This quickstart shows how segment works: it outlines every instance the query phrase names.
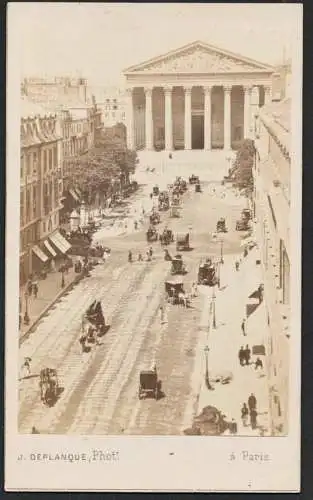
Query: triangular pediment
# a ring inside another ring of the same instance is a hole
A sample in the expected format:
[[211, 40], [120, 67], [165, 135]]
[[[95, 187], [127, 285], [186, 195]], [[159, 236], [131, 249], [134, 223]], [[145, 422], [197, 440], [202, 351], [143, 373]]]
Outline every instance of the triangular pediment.
[[270, 66], [247, 58], [212, 46], [202, 42], [194, 42], [174, 51], [168, 53], [127, 69], [123, 74], [134, 74], [138, 73], [151, 74], [190, 74], [219, 73], [266, 72], [271, 73], [275, 70]]

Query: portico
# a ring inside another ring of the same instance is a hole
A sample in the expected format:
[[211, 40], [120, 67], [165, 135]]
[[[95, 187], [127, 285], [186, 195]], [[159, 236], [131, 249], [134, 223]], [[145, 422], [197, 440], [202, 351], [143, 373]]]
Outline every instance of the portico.
[[160, 150], [195, 149], [201, 150], [222, 149], [228, 150], [235, 149], [242, 139], [252, 137], [253, 115], [257, 108], [271, 99], [271, 76], [274, 68], [200, 42], [195, 42], [184, 47], [136, 66], [127, 69], [124, 73], [126, 80], [128, 96], [127, 123], [127, 133], [128, 147], [132, 149]]

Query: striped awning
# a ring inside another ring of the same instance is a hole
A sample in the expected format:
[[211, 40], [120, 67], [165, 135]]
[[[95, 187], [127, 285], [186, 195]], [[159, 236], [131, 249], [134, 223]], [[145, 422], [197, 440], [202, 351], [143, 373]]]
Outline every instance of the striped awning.
[[44, 263], [48, 261], [49, 259], [45, 253], [36, 245], [35, 244], [32, 248], [32, 250], [37, 257]]
[[45, 240], [44, 243], [45, 246], [49, 252], [52, 256], [52, 257], [56, 257], [57, 253], [56, 252], [51, 245], [48, 240]]
[[55, 231], [52, 235], [48, 236], [51, 241], [58, 249], [61, 253], [66, 254], [67, 252], [71, 247], [70, 243], [61, 235], [59, 231]]
[[79, 202], [79, 200], [80, 202], [79, 197], [76, 192], [72, 189], [70, 189], [69, 192], [75, 201]]

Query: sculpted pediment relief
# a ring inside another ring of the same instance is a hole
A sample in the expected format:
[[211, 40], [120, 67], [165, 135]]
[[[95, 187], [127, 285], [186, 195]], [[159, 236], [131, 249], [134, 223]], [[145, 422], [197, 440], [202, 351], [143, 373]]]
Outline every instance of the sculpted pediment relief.
[[194, 44], [184, 49], [166, 55], [128, 69], [129, 73], [145, 73], [149, 74], [168, 73], [189, 73], [193, 74], [198, 73], [219, 73], [252, 72], [265, 71], [269, 69], [264, 65], [242, 58], [225, 54], [225, 50], [220, 52], [207, 47], [203, 44]]

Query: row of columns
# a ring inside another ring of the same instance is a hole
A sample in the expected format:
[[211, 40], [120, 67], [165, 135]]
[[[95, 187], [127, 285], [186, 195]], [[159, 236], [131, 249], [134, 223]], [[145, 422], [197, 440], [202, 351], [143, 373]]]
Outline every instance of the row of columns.
[[[165, 103], [165, 149], [169, 151], [173, 149], [173, 128], [172, 105], [172, 93], [173, 87], [164, 87]], [[213, 86], [204, 86], [204, 150], [211, 150], [211, 94]], [[145, 124], [146, 150], [153, 150], [153, 125], [152, 102], [152, 88], [144, 88], [146, 101], [145, 108]], [[224, 86], [224, 150], [231, 150], [231, 92], [232, 86]], [[184, 119], [185, 147], [186, 151], [192, 149], [192, 123], [191, 118], [192, 114], [191, 103], [191, 97], [192, 87], [184, 87], [185, 97], [185, 114]], [[134, 119], [132, 95], [132, 89], [128, 89], [129, 95], [127, 136], [129, 149], [134, 149]], [[250, 134], [250, 99], [252, 88], [251, 86], [244, 86], [244, 137], [248, 138]], [[269, 102], [270, 92], [270, 87], [265, 87], [265, 103]]]

